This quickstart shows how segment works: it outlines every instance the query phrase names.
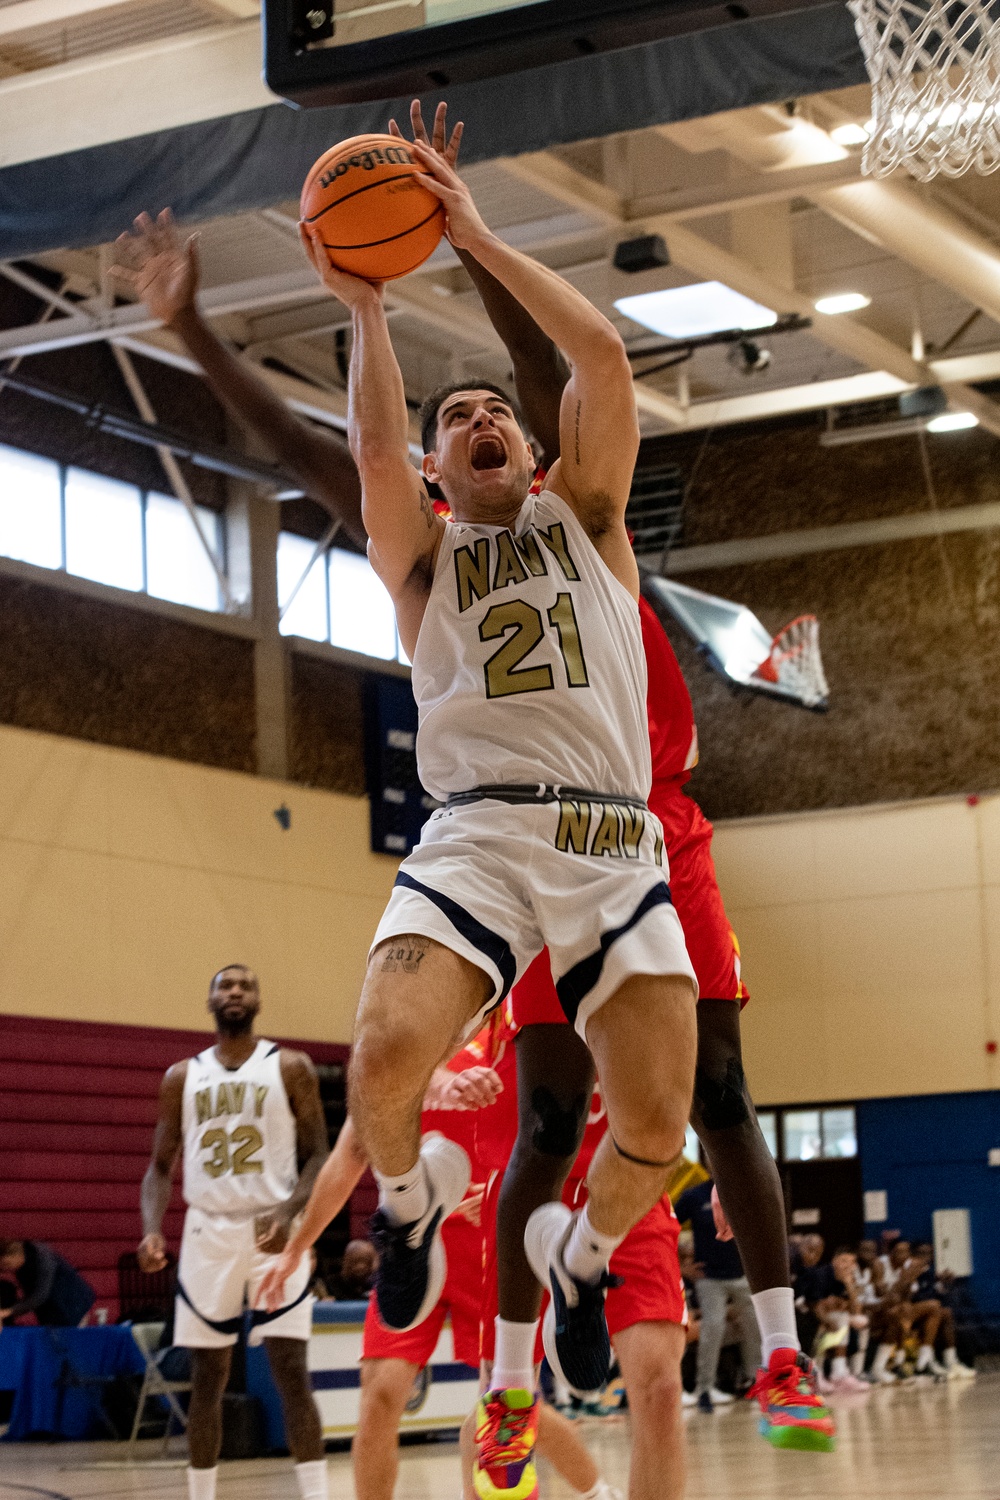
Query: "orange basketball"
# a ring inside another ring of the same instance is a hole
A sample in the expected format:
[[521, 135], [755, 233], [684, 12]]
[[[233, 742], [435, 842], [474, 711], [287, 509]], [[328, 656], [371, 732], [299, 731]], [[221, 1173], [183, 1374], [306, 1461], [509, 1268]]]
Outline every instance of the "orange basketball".
[[373, 282], [399, 278], [422, 264], [436, 248], [444, 231], [445, 215], [442, 202], [417, 179], [420, 168], [406, 142], [395, 136], [374, 134], [350, 138], [323, 154], [313, 166], [303, 187], [299, 206], [303, 222], [320, 226], [322, 242], [332, 266]]

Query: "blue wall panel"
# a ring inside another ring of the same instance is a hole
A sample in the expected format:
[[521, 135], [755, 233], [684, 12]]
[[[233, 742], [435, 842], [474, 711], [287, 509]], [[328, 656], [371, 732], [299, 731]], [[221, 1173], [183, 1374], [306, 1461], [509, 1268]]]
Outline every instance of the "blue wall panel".
[[983, 1312], [1000, 1313], [1000, 1169], [987, 1166], [988, 1150], [1000, 1146], [1000, 1091], [985, 1091], [861, 1101], [857, 1106], [858, 1139], [864, 1189], [887, 1191], [888, 1221], [884, 1224], [868, 1224], [867, 1229], [873, 1236], [885, 1228], [898, 1228], [907, 1239], [932, 1239], [932, 1214], [935, 1209], [968, 1208], [971, 1214], [973, 1270], [971, 1289]]

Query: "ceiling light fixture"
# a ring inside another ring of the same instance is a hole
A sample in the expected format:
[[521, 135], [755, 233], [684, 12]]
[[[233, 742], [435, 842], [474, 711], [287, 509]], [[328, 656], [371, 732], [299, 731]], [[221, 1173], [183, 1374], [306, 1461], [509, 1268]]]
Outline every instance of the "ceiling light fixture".
[[933, 433], [938, 433], [956, 431], [968, 429], [978, 426], [978, 419], [973, 413], [965, 411], [948, 411], [929, 420], [926, 425], [926, 431]]
[[849, 122], [835, 127], [829, 132], [832, 140], [843, 147], [862, 146], [866, 143], [869, 137], [869, 131], [864, 125], [854, 122]]
[[666, 337], [677, 339], [687, 339], [730, 330], [754, 330], [773, 326], [778, 320], [777, 313], [717, 281], [712, 281], [616, 299], [614, 306], [619, 312], [633, 321]]
[[860, 310], [870, 305], [871, 299], [862, 293], [850, 292], [823, 297], [815, 301], [814, 306], [817, 312], [827, 315], [835, 315]]

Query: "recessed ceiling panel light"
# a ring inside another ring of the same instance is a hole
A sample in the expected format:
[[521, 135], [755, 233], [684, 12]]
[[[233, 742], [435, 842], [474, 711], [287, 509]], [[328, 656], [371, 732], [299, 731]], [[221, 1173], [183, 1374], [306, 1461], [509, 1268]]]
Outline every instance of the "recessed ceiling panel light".
[[669, 338], [684, 339], [733, 330], [754, 330], [771, 326], [778, 321], [776, 312], [746, 297], [720, 282], [713, 281], [617, 299], [614, 305], [618, 311], [635, 322]]
[[956, 412], [948, 411], [928, 421], [926, 428], [927, 432], [938, 433], [954, 431], [972, 428], [978, 425], [978, 418], [970, 412], [960, 411]]
[[862, 146], [868, 141], [869, 132], [865, 126], [855, 122], [850, 122], [835, 127], [830, 132], [831, 138], [838, 144], [845, 147]]
[[859, 310], [868, 306], [871, 300], [868, 296], [860, 293], [849, 292], [821, 298], [814, 303], [816, 311], [828, 315], [834, 315]]

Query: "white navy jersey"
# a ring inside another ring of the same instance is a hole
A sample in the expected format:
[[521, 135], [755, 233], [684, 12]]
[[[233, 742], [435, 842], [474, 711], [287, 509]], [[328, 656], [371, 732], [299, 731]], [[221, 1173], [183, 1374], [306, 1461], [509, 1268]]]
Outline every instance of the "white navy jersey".
[[183, 1192], [186, 1203], [207, 1213], [243, 1217], [259, 1214], [290, 1198], [298, 1178], [296, 1121], [281, 1077], [279, 1044], [260, 1038], [251, 1056], [237, 1070], [226, 1069], [218, 1060], [213, 1046], [188, 1061], [183, 1098]]
[[413, 659], [412, 684], [419, 712], [417, 755], [421, 783], [437, 800], [484, 784], [541, 782], [645, 799], [652, 779], [646, 702], [646, 667], [637, 602], [609, 570], [570, 507], [553, 491], [527, 496], [513, 529], [457, 521], [446, 525]]

